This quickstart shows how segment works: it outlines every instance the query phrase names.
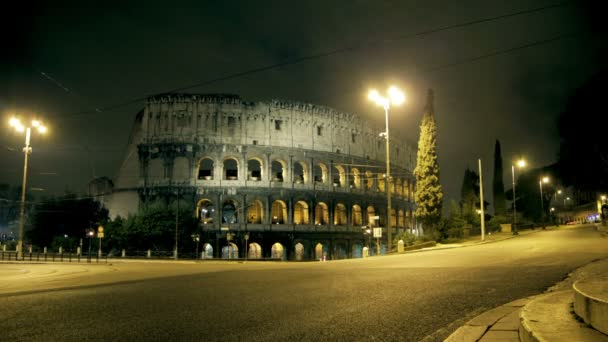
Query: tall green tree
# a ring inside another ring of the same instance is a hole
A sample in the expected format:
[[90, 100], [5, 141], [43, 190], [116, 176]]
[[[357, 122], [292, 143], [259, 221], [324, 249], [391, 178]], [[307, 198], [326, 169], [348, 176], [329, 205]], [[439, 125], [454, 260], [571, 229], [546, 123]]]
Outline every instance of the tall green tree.
[[503, 163], [502, 159], [500, 142], [497, 139], [495, 145], [494, 158], [494, 162], [493, 187], [494, 214], [498, 216], [506, 216], [506, 203], [504, 186], [503, 179]]
[[416, 208], [415, 214], [419, 222], [432, 231], [438, 224], [441, 218], [443, 197], [442, 187], [440, 183], [440, 171], [438, 163], [437, 146], [437, 127], [434, 114], [434, 96], [433, 91], [429, 89], [425, 108], [420, 128], [420, 135], [418, 144], [417, 163], [414, 173], [416, 180], [416, 190], [415, 194]]

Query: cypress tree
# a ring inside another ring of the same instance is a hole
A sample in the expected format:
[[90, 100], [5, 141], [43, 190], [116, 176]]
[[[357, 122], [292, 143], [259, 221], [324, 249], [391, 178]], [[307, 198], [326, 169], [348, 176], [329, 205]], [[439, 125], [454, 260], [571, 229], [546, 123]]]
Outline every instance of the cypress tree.
[[434, 105], [433, 107], [434, 96], [433, 91], [429, 89], [425, 108], [420, 128], [420, 135], [418, 144], [417, 163], [414, 173], [416, 180], [416, 190], [415, 195], [416, 209], [415, 214], [417, 218], [424, 226], [433, 230], [437, 225], [441, 218], [443, 194], [440, 182], [440, 171], [437, 159], [437, 128], [434, 113]]
[[495, 144], [494, 159], [493, 189], [494, 212], [496, 216], [506, 216], [506, 203], [504, 186], [503, 179], [503, 167], [500, 143], [497, 139]]

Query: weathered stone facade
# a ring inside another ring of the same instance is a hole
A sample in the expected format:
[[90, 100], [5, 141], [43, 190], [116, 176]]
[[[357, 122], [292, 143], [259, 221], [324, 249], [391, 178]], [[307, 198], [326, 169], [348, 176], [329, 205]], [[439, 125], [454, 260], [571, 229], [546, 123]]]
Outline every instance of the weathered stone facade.
[[[372, 216], [380, 216], [379, 226], [384, 227], [386, 219], [385, 140], [378, 135], [382, 130], [374, 128], [356, 115], [340, 112], [326, 107], [289, 101], [247, 102], [235, 95], [206, 95], [169, 94], [150, 97], [144, 109], [137, 115], [126, 156], [116, 180], [112, 196], [105, 202], [112, 216], [136, 212], [141, 204], [156, 199], [171, 201], [177, 198], [191, 207], [199, 218], [206, 256], [223, 257], [245, 257], [245, 238], [248, 237], [247, 257], [278, 257], [291, 260], [319, 259], [324, 255], [329, 258], [359, 257], [369, 238], [361, 227], [366, 225]], [[413, 197], [414, 186], [412, 173], [415, 161], [415, 148], [400, 141], [397, 133], [391, 137], [392, 214], [391, 225], [394, 233], [412, 227]]]

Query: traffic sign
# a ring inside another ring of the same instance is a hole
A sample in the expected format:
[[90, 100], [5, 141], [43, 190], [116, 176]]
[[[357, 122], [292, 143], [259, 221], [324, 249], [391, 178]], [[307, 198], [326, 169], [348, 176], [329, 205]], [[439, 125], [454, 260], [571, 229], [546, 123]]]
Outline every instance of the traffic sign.
[[103, 238], [104, 236], [104, 230], [103, 226], [100, 225], [97, 230], [97, 237], [99, 238]]
[[382, 228], [380, 227], [377, 227], [373, 228], [373, 237], [376, 238], [381, 238], [382, 236]]

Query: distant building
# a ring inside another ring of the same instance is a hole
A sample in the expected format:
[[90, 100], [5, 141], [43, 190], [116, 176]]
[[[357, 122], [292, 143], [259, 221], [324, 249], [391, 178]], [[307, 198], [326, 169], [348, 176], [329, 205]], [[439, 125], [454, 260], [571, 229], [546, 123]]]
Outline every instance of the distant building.
[[416, 148], [402, 141], [397, 132], [391, 135], [391, 182], [388, 186], [385, 177], [385, 139], [378, 134], [385, 130], [375, 128], [354, 114], [343, 113], [327, 107], [289, 101], [248, 102], [235, 95], [208, 95], [169, 94], [150, 97], [142, 111], [137, 114], [125, 157], [115, 182], [99, 181], [91, 186], [100, 194], [111, 188], [112, 196], [104, 196], [103, 201], [113, 217], [136, 212], [143, 204], [158, 201], [169, 203], [179, 198], [181, 206], [191, 207], [199, 219], [205, 253], [214, 257], [245, 257], [246, 242], [249, 258], [272, 257], [293, 260], [358, 257], [369, 240], [362, 227], [379, 215], [379, 226], [386, 227], [386, 188], [390, 185], [392, 194], [391, 226], [393, 233], [412, 228], [414, 178], [412, 174], [416, 159]]

